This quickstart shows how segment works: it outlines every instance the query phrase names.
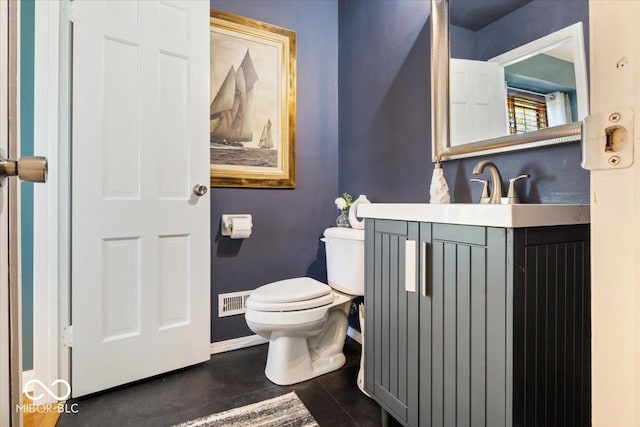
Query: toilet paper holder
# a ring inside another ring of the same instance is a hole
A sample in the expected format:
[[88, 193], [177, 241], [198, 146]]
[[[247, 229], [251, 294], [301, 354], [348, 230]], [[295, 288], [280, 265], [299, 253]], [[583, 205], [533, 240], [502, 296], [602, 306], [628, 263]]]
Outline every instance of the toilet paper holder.
[[248, 219], [252, 227], [252, 216], [249, 214], [222, 214], [222, 225], [221, 236], [231, 236], [233, 229], [233, 224], [234, 220], [239, 219]]

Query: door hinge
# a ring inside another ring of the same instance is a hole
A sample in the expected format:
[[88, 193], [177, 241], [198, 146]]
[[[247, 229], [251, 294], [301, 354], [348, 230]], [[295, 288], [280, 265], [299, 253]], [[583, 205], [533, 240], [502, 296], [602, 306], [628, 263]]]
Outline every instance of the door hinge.
[[69, 0], [69, 1], [61, 3], [62, 16], [66, 17], [67, 21], [75, 22], [76, 15], [75, 6], [75, 1], [71, 0]]
[[69, 348], [73, 346], [73, 327], [74, 326], [70, 325], [63, 328], [62, 335], [61, 340], [62, 338], [62, 345], [65, 347], [69, 347]]

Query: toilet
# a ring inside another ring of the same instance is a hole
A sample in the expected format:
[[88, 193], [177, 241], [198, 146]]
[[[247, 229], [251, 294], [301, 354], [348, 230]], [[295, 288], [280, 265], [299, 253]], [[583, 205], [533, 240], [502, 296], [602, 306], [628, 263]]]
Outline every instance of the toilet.
[[245, 318], [250, 329], [256, 334], [269, 340], [269, 345], [265, 373], [268, 379], [277, 385], [288, 385], [304, 381], [338, 369], [345, 363], [343, 348], [346, 337], [350, 304], [355, 297], [364, 295], [364, 230], [333, 227], [324, 231], [328, 285], [308, 277], [293, 278], [266, 284], [253, 291], [247, 300]]

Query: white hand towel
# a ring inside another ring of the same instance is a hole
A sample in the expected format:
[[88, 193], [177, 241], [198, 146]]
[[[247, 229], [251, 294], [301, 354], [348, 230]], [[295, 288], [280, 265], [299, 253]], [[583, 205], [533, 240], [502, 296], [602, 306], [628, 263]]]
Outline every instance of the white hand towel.
[[430, 188], [430, 203], [435, 204], [443, 204], [450, 203], [450, 199], [449, 188], [443, 173], [443, 170], [439, 162], [435, 166], [433, 172]]

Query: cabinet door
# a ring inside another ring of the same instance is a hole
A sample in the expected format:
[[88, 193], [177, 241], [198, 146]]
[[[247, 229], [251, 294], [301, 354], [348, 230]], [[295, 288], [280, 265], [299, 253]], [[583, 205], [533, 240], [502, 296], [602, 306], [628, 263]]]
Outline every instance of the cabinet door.
[[[507, 389], [507, 341], [508, 329], [507, 325], [506, 238], [505, 229], [442, 224], [433, 224], [430, 254], [432, 264], [429, 312], [421, 313], [420, 341], [430, 341], [430, 349], [422, 344], [420, 413], [421, 426], [505, 426], [508, 418]], [[428, 306], [426, 300], [420, 307]]]
[[520, 229], [510, 232], [514, 240], [513, 343], [513, 418], [515, 426], [591, 426], [591, 373], [590, 265], [589, 224], [575, 226], [561, 226]]
[[418, 342], [419, 312], [418, 265], [418, 224], [401, 221], [379, 220], [367, 220], [366, 231], [366, 278], [365, 301], [366, 310], [365, 343], [365, 387], [386, 410], [403, 423], [414, 426], [418, 426], [418, 367], [419, 347]]

